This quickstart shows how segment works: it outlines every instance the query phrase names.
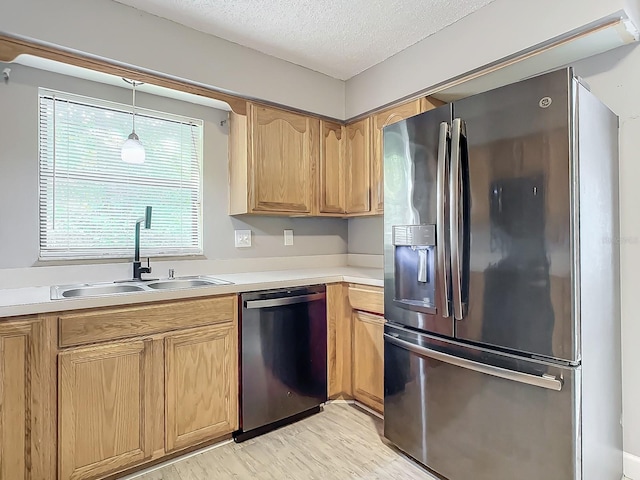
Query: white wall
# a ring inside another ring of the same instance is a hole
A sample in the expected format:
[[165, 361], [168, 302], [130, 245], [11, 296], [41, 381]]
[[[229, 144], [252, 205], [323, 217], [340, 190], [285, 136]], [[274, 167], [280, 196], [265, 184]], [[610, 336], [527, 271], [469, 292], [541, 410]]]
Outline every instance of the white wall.
[[356, 217], [348, 220], [348, 253], [355, 254], [382, 255], [384, 243], [383, 228], [383, 216], [376, 216], [374, 217]]
[[[227, 140], [228, 136], [227, 127], [220, 127], [220, 121], [227, 118], [227, 112], [179, 101], [141, 93], [137, 97], [137, 104], [142, 107], [204, 119], [203, 228], [204, 254], [207, 260], [270, 257], [345, 254], [347, 245], [347, 221], [340, 219], [268, 218], [252, 216], [235, 218], [228, 216]], [[37, 262], [38, 252], [38, 86], [124, 103], [131, 103], [130, 90], [87, 81], [12, 64], [11, 79], [9, 83], [0, 82], [0, 103], [2, 110], [0, 117], [0, 276], [3, 269], [31, 267]], [[234, 229], [250, 229], [254, 232], [252, 248], [236, 249], [234, 245]], [[283, 246], [283, 229], [294, 229], [294, 246]], [[180, 262], [174, 262], [178, 272]], [[6, 65], [0, 63], [0, 70]]]
[[0, 7], [0, 31], [47, 42], [105, 58], [239, 93], [338, 118], [344, 118], [345, 98], [344, 82], [222, 39], [208, 35], [110, 0], [2, 0]]
[[637, 0], [535, 0], [497, 0], [448, 27], [348, 80], [346, 84], [346, 117], [349, 118], [435, 85], [474, 69], [549, 40], [626, 8], [631, 16], [636, 10]]

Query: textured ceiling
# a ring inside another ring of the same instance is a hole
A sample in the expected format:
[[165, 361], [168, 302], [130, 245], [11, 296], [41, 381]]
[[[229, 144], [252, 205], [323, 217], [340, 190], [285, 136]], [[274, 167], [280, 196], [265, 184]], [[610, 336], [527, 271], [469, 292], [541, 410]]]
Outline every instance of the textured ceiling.
[[345, 80], [359, 73], [475, 11], [494, 0], [253, 0], [115, 0], [122, 3], [285, 60]]

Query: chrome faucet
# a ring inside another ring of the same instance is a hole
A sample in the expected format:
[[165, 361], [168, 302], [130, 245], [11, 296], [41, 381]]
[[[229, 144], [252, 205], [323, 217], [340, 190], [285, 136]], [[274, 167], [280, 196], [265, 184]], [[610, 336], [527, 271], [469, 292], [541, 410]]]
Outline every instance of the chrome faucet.
[[133, 280], [142, 280], [141, 274], [146, 273], [151, 273], [151, 268], [149, 264], [149, 258], [147, 258], [147, 267], [142, 267], [140, 260], [140, 226], [144, 221], [144, 229], [151, 229], [151, 219], [152, 207], [147, 205], [144, 217], [136, 221], [135, 230], [135, 246], [133, 266]]

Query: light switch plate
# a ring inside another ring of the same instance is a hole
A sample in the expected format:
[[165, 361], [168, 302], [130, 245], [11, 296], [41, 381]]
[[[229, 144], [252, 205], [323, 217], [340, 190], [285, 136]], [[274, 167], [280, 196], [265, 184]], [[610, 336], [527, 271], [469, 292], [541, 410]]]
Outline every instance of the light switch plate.
[[251, 247], [251, 230], [235, 230], [235, 247], [240, 248]]
[[293, 230], [284, 230], [284, 245], [287, 246], [291, 246], [294, 244], [293, 235]]

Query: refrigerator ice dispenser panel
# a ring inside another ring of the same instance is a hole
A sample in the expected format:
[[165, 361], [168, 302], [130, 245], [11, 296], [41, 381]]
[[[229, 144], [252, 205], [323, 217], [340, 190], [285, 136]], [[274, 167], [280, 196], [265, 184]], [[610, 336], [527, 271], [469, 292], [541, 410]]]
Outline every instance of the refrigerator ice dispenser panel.
[[435, 296], [435, 268], [436, 256], [435, 225], [403, 225], [393, 227], [393, 242], [395, 254], [394, 262], [395, 270], [395, 290], [394, 301], [399, 307], [431, 314], [436, 313]]

